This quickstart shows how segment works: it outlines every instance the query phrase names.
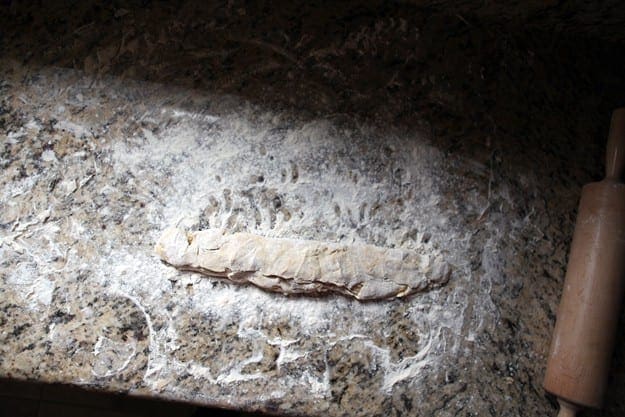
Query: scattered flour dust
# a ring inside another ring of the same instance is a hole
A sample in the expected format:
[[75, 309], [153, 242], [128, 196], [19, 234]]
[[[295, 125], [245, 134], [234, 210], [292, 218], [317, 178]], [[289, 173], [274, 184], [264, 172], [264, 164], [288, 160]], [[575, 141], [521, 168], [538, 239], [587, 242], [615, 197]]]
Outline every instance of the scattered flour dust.
[[40, 274], [36, 263], [27, 263], [25, 262], [18, 265], [7, 277], [7, 284], [11, 285], [18, 295], [27, 302], [30, 308], [37, 310], [49, 306], [52, 300], [53, 291], [56, 287], [53, 281], [47, 278], [44, 274]]
[[[388, 318], [392, 305], [385, 303], [361, 303], [341, 297], [313, 298], [288, 298], [266, 293], [252, 287], [218, 284], [192, 273], [181, 273], [161, 263], [155, 255], [116, 248], [102, 262], [97, 279], [113, 293], [129, 299], [144, 313], [149, 329], [149, 361], [144, 380], [154, 389], [176, 390], [172, 385], [178, 373], [186, 372], [217, 385], [228, 385], [266, 377], [261, 373], [243, 373], [244, 366], [263, 360], [262, 343], [279, 346], [278, 367], [297, 361], [302, 371], [297, 375], [281, 374], [279, 379], [271, 376], [272, 396], [284, 396], [293, 386], [308, 387], [313, 395], [326, 398], [330, 395], [329, 366], [320, 372], [305, 360], [309, 352], [299, 349], [297, 340], [275, 338], [263, 333], [262, 328], [287, 317], [302, 338], [318, 338], [323, 341], [323, 356], [339, 341], [360, 339], [376, 359], [383, 374], [382, 392], [390, 393], [396, 383], [405, 380], [417, 381], [425, 366], [431, 369], [436, 366], [437, 352], [454, 349], [443, 340], [441, 329], [446, 328], [459, 335], [463, 321], [462, 312], [446, 314], [444, 307], [436, 307], [431, 301], [411, 301], [416, 331], [420, 333], [421, 347], [415, 355], [394, 362], [390, 348], [373, 343], [369, 317]], [[278, 144], [270, 133], [281, 122], [278, 116], [268, 118], [268, 123], [253, 123], [247, 120], [245, 108], [238, 114], [214, 116], [199, 115], [165, 108], [153, 118], [174, 120], [158, 133], [145, 128], [131, 138], [113, 141], [112, 161], [117, 176], [130, 171], [134, 182], [157, 185], [158, 199], [147, 198], [146, 213], [153, 230], [146, 239], [155, 242], [161, 231], [173, 225], [185, 228], [198, 228], [201, 211], [208, 207], [216, 208], [210, 217], [211, 227], [226, 227], [237, 215], [237, 204], [244, 200], [236, 191], [244, 190], [251, 195], [256, 190], [272, 190], [281, 196], [282, 204], [293, 209], [290, 221], [263, 207], [254, 208], [260, 212], [260, 220], [239, 207], [238, 224], [249, 231], [269, 236], [292, 237], [307, 233], [322, 239], [326, 236], [319, 226], [336, 230], [336, 236], [344, 241], [363, 241], [346, 219], [331, 225], [326, 220], [339, 216], [336, 201], [343, 203], [343, 209], [353, 217], [362, 201], [375, 202], [383, 191], [363, 178], [354, 180], [353, 173], [323, 169], [303, 170], [300, 166], [316, 166], [335, 151], [332, 147], [341, 142], [329, 122], [310, 123], [290, 129]], [[175, 320], [168, 319], [166, 326], [157, 329], [151, 324], [153, 315], [164, 316], [163, 300], [173, 291], [171, 281], [179, 281], [178, 286], [193, 285], [193, 292], [176, 298], [177, 308], [188, 314], [206, 314], [216, 318], [216, 330], [233, 322], [239, 323], [238, 337], [249, 340], [252, 348], [248, 357], [226, 367], [219, 373], [197, 362], [179, 362], [172, 354], [179, 346]], [[420, 159], [411, 161], [407, 180], [419, 178], [419, 160], [441, 158], [426, 149]], [[400, 233], [381, 224], [379, 233], [388, 233], [390, 242], [400, 242]], [[436, 204], [438, 197], [434, 194], [424, 201], [422, 209]], [[416, 222], [419, 216], [412, 213], [402, 213], [402, 218]], [[336, 317], [351, 317], [348, 324], [337, 323]], [[258, 152], [263, 156], [270, 152], [271, 158], [260, 159]]]
[[125, 369], [136, 354], [136, 340], [131, 338], [128, 342], [116, 342], [104, 336], [100, 336], [95, 344], [93, 354], [95, 358], [92, 369], [92, 374], [97, 377], [104, 378], [119, 374]]

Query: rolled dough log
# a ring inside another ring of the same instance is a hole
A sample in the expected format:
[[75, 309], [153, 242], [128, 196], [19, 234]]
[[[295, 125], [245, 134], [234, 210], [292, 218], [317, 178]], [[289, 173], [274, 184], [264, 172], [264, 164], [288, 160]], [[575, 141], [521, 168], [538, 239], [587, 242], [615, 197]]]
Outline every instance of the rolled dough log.
[[349, 245], [308, 240], [264, 237], [248, 233], [225, 234], [222, 229], [210, 229], [201, 231], [189, 232], [176, 228], [169, 228], [164, 231], [155, 248], [156, 253], [166, 262], [180, 269], [197, 271], [207, 275], [226, 278], [237, 283], [248, 282], [266, 290], [288, 294], [306, 294], [315, 295], [330, 292], [335, 292], [362, 300], [386, 299], [400, 297], [442, 285], [448, 281], [451, 267], [439, 256], [430, 256], [411, 251], [360, 244]]

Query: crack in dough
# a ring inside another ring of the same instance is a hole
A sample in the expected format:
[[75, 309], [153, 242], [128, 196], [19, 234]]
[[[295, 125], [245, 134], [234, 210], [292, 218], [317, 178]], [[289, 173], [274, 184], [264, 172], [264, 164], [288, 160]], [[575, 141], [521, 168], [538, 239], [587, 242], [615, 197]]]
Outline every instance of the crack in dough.
[[317, 295], [332, 292], [354, 297], [359, 300], [372, 300], [398, 298], [441, 286], [449, 280], [451, 268], [441, 255], [430, 255], [402, 249], [386, 248], [364, 244], [342, 244], [310, 240], [265, 237], [248, 233], [227, 234], [223, 229], [211, 229], [187, 232], [178, 228], [168, 228], [163, 233], [154, 249], [162, 260], [179, 269], [196, 271], [206, 275], [225, 278], [236, 283], [251, 283], [265, 290], [287, 294]]

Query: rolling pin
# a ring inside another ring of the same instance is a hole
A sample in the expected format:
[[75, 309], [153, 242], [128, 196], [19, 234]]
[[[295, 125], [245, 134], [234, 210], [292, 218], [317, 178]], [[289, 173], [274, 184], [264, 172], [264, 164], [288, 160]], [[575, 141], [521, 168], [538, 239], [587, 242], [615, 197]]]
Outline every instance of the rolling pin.
[[588, 184], [583, 187], [567, 268], [562, 296], [559, 308], [543, 385], [545, 390], [557, 396], [560, 407], [559, 417], [574, 417], [582, 407], [599, 408], [603, 405], [625, 284], [625, 185], [622, 180], [625, 172], [625, 107], [613, 111], [606, 153], [606, 175], [602, 181]]

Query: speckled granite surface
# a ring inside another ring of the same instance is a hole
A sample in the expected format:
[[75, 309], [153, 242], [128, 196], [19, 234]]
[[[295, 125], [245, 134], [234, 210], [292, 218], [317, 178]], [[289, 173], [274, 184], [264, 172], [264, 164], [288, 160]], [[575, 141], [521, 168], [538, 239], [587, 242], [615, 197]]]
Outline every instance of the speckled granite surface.
[[[581, 184], [601, 176], [601, 158], [610, 109], [623, 98], [622, 45], [536, 33], [506, 33], [502, 27], [478, 25], [457, 17], [432, 16], [411, 5], [297, 5], [249, 6], [232, 2], [207, 6], [149, 4], [144, 7], [59, 7], [50, 2], [48, 11], [3, 4], [0, 70], [0, 372], [3, 376], [72, 383], [110, 391], [122, 391], [234, 408], [294, 415], [340, 415], [509, 416], [554, 414], [555, 406], [540, 385]], [[443, 253], [454, 270], [447, 286], [400, 301], [363, 304], [343, 297], [289, 298], [177, 271], [161, 263], [151, 250], [162, 228], [177, 224], [189, 228], [222, 227], [270, 236], [367, 243]], [[588, 415], [619, 415], [623, 407], [623, 355], [619, 353], [607, 411]]]

